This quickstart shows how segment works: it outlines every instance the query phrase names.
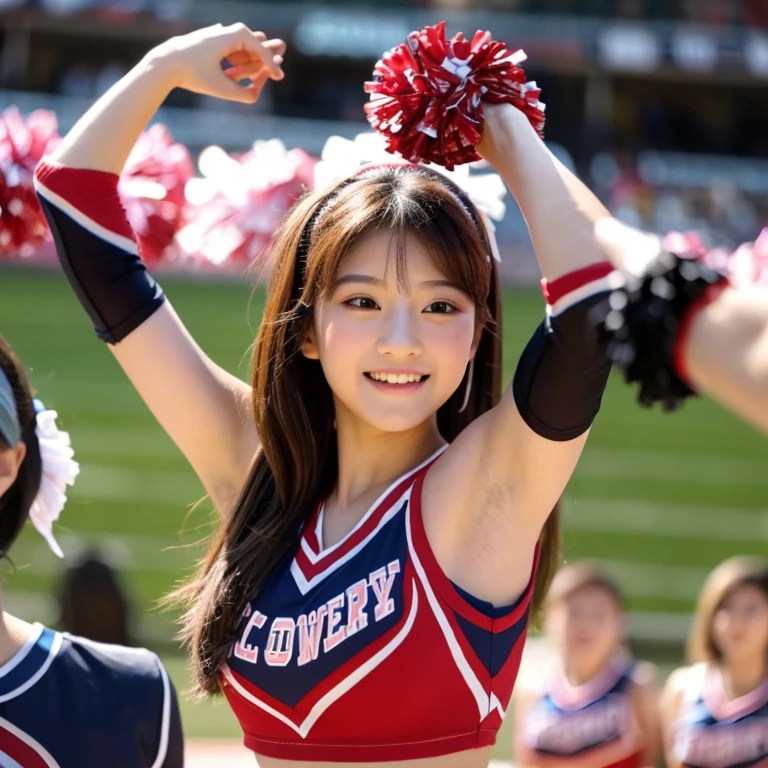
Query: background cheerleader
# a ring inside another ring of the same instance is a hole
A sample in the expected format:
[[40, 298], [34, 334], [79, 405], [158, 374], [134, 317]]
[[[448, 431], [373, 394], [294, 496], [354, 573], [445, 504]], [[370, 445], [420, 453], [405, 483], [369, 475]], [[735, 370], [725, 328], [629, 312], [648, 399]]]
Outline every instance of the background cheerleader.
[[[146, 650], [96, 643], [1, 613], [0, 618], [0, 764], [28, 768], [101, 768], [118, 765], [127, 768], [181, 768], [183, 764], [183, 739], [175, 691], [157, 655]], [[68, 435], [55, 428], [56, 412], [36, 409], [24, 369], [5, 339], [0, 336], [0, 555], [5, 558], [29, 518], [58, 555], [62, 555], [51, 531], [64, 503], [66, 485], [73, 482], [78, 468], [72, 457]]]
[[661, 715], [665, 754], [670, 768], [740, 768], [744, 766], [761, 766], [768, 763], [768, 568], [762, 559], [735, 557], [724, 562], [711, 573], [700, 592], [694, 621], [688, 641], [688, 666], [675, 670], [670, 676], [662, 694]]
[[513, 701], [514, 713], [515, 757], [520, 768], [633, 768], [655, 765], [659, 746], [657, 708], [656, 671], [652, 664], [633, 660], [627, 642], [626, 616], [621, 592], [615, 581], [598, 567], [588, 562], [576, 562], [558, 570], [546, 599], [544, 625], [547, 637], [554, 643], [554, 658], [523, 668]]

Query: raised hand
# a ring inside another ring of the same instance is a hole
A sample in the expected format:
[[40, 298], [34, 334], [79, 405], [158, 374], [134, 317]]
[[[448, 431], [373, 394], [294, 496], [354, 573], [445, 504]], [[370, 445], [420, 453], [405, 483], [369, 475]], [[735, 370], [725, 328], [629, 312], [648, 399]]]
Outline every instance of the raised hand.
[[[281, 39], [268, 40], [263, 32], [251, 30], [241, 22], [228, 26], [218, 24], [170, 39], [156, 48], [152, 53], [153, 57], [160, 60], [173, 74], [173, 85], [193, 92], [228, 100], [255, 103], [268, 79], [280, 80], [285, 76], [281, 67], [286, 46]], [[250, 84], [237, 84], [246, 79]]]

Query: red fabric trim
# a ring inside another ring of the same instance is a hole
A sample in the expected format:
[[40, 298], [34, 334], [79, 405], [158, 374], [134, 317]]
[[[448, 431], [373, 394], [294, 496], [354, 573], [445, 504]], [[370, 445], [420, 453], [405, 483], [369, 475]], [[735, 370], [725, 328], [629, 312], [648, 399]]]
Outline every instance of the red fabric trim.
[[615, 270], [610, 262], [599, 262], [568, 273], [552, 281], [541, 279], [541, 285], [546, 304], [553, 305], [568, 294], [592, 282], [602, 279]]
[[686, 360], [685, 349], [691, 332], [693, 321], [700, 310], [716, 300], [725, 288], [731, 286], [725, 277], [721, 282], [708, 287], [686, 310], [681, 319], [673, 351], [673, 366], [679, 377], [691, 386]]
[[304, 527], [304, 539], [314, 554], [318, 554], [319, 550], [319, 542], [316, 535], [316, 527], [321, 507], [319, 503], [316, 507], [314, 512], [307, 522]]
[[436, 594], [465, 619], [486, 630], [495, 633], [504, 631], [522, 619], [530, 603], [534, 587], [539, 558], [540, 544], [535, 547], [531, 576], [528, 584], [513, 608], [504, 616], [493, 618], [487, 616], [468, 603], [456, 589], [439, 565], [429, 544], [422, 520], [421, 493], [426, 472], [421, 470], [415, 482], [410, 501], [411, 511], [411, 530], [414, 547], [432, 587]]
[[410, 760], [441, 756], [494, 745], [496, 740], [496, 731], [484, 729], [478, 731], [419, 741], [400, 743], [360, 744], [327, 744], [310, 740], [286, 742], [263, 739], [253, 734], [245, 733], [244, 744], [258, 755], [279, 759], [339, 762], [382, 762]]
[[[347, 554], [375, 529], [383, 517], [406, 491], [414, 481], [416, 474], [410, 474], [398, 483], [374, 510], [359, 529], [350, 533], [337, 549], [322, 555], [316, 564], [312, 564], [300, 546], [294, 558], [304, 577], [308, 581], [323, 573], [325, 569]], [[314, 531], [320, 507], [310, 520], [310, 526], [305, 526], [305, 538], [308, 531]], [[424, 472], [431, 463], [420, 469], [419, 473]], [[312, 549], [312, 541], [308, 540], [308, 543]], [[318, 549], [313, 549], [316, 554]]]
[[0, 751], [16, 762], [24, 768], [48, 768], [49, 764], [37, 751], [33, 746], [25, 742], [17, 736], [4, 728], [0, 726]]
[[117, 190], [119, 178], [116, 174], [88, 169], [75, 169], [43, 159], [35, 169], [35, 179], [44, 188], [40, 193], [44, 198], [46, 189], [60, 197], [79, 212], [110, 232], [135, 241], [134, 233], [128, 220]]

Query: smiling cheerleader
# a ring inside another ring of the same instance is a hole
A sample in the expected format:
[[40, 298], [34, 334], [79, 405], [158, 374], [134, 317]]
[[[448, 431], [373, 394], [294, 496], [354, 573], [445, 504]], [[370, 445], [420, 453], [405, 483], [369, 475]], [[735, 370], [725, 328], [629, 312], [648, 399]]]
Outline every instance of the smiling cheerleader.
[[[275, 238], [265, 310], [255, 344], [251, 383], [240, 382], [205, 356], [143, 266], [115, 189], [119, 173], [139, 133], [174, 87], [252, 104], [268, 79], [281, 80], [284, 44], [240, 24], [203, 29], [161, 44], [95, 104], [37, 171], [37, 188], [66, 274], [95, 327], [154, 414], [194, 467], [218, 508], [222, 522], [199, 573], [179, 595], [187, 609], [183, 630], [199, 691], [225, 693], [261, 766], [398, 764], [408, 768], [479, 768], [486, 765], [514, 685], [529, 617], [536, 611], [555, 561], [552, 509], [575, 467], [600, 404], [609, 368], [603, 349], [590, 343], [588, 311], [608, 288], [610, 272], [593, 237], [594, 219], [607, 214], [593, 196], [553, 158], [537, 134], [542, 118], [534, 87], [526, 85], [513, 55], [484, 35], [450, 45], [435, 29], [413, 37], [377, 71], [376, 88], [398, 92], [386, 97], [420, 104], [424, 121], [401, 132], [413, 161], [421, 144], [446, 165], [481, 154], [505, 180], [524, 212], [543, 274], [547, 313], [520, 358], [512, 384], [502, 394], [500, 292], [493, 242], [477, 208], [457, 184], [428, 167], [399, 159], [363, 169], [299, 201]], [[452, 111], [438, 82], [441, 71], [449, 81]], [[373, 109], [374, 121], [392, 128], [397, 109], [387, 118]], [[404, 74], [406, 64], [424, 69], [412, 84]], [[480, 108], [483, 92], [498, 103]], [[409, 141], [421, 129], [427, 143]]]

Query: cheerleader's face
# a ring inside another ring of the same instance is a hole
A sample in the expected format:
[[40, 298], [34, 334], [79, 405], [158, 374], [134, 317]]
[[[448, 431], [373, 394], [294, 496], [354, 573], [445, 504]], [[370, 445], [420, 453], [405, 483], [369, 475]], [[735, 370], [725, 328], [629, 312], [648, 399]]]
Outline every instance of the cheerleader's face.
[[0, 442], [0, 498], [4, 495], [13, 484], [17, 478], [20, 467], [26, 452], [26, 446], [23, 442], [19, 442], [15, 447], [7, 447], [4, 443]]
[[754, 658], [760, 658], [768, 649], [768, 596], [758, 587], [751, 585], [743, 585], [735, 589], [727, 595], [713, 616], [712, 635], [716, 645], [726, 661]]
[[383, 432], [411, 430], [432, 422], [439, 407], [447, 401], [461, 383], [474, 350], [476, 319], [475, 307], [470, 297], [446, 280], [416, 238], [408, 237], [406, 247], [407, 286], [399, 285], [391, 233], [387, 230], [375, 230], [357, 242], [341, 262], [334, 285], [326, 296], [316, 303], [313, 328], [301, 349], [308, 358], [319, 359], [334, 397], [339, 428], [348, 423], [363, 424]]
[[575, 591], [553, 608], [551, 631], [559, 640], [566, 654], [572, 659], [587, 665], [600, 663], [612, 655], [624, 637], [624, 621], [623, 614], [614, 597], [606, 590], [597, 586], [585, 586]]

